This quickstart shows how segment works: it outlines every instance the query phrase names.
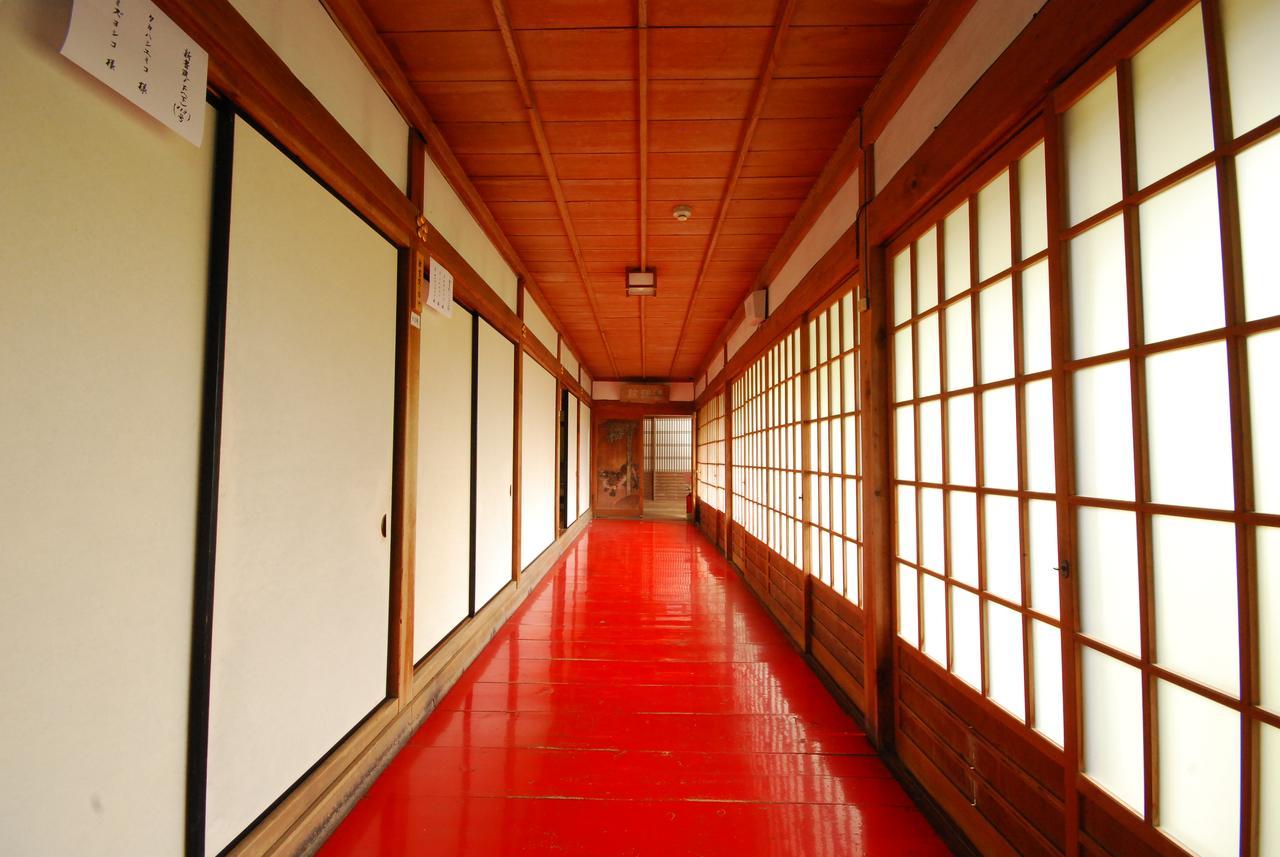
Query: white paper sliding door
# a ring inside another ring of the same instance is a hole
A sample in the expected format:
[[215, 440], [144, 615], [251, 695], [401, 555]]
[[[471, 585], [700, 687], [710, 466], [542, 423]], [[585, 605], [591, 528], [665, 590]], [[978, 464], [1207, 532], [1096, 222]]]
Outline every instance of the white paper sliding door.
[[512, 565], [514, 442], [515, 345], [482, 320], [478, 326], [476, 375], [477, 385], [477, 422], [475, 606], [478, 610], [512, 579]]
[[578, 399], [571, 394], [567, 394], [567, 412], [564, 423], [567, 436], [564, 445], [566, 453], [565, 482], [566, 500], [565, 504], [566, 516], [565, 527], [571, 525], [577, 516], [577, 493], [578, 479], [577, 470], [578, 448], [577, 430], [578, 426]]
[[523, 388], [521, 414], [521, 518], [520, 567], [525, 568], [553, 542], [555, 535], [556, 400], [557, 388], [554, 377], [527, 353], [523, 358]]
[[414, 583], [414, 660], [421, 659], [469, 615], [470, 571], [472, 384], [472, 346], [474, 317], [455, 303], [451, 318], [429, 311], [423, 314], [420, 351], [417, 487], [416, 565]]
[[385, 697], [390, 543], [382, 518], [390, 515], [397, 251], [250, 126], [238, 120], [235, 137], [210, 708], [207, 849], [215, 854], [242, 831]]
[[590, 409], [585, 403], [581, 403], [579, 410], [578, 423], [578, 447], [579, 469], [577, 499], [579, 516], [590, 508], [591, 460], [591, 414]]
[[154, 855], [182, 853], [200, 427], [216, 116], [207, 109], [202, 148], [167, 131], [56, 53], [71, 4], [15, 0], [0, 4], [0, 112], [6, 130], [0, 167], [0, 497], [0, 852], [11, 855]]

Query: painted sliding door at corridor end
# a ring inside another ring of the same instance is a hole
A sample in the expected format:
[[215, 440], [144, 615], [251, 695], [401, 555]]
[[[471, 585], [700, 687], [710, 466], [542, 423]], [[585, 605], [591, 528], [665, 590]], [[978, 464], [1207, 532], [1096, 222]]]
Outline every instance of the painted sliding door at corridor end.
[[200, 423], [215, 116], [207, 110], [203, 145], [197, 148], [161, 127], [58, 54], [71, 4], [44, 0], [0, 2], [0, 199], [0, 550], [0, 853], [16, 856], [91, 854], [107, 857], [178, 854], [182, 851]]
[[236, 121], [233, 175], [210, 701], [207, 850], [215, 854], [232, 841], [384, 698], [387, 646], [396, 289], [397, 251], [249, 125]]

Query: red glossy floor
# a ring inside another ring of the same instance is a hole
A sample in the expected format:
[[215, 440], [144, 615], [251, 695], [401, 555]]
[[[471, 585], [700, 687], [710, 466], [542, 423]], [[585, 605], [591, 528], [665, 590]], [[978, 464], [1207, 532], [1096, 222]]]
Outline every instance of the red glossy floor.
[[950, 853], [873, 751], [854, 721], [843, 712], [724, 560], [696, 529], [681, 522], [594, 522], [456, 685], [326, 844], [321, 855], [592, 855], [735, 855], [938, 855]]

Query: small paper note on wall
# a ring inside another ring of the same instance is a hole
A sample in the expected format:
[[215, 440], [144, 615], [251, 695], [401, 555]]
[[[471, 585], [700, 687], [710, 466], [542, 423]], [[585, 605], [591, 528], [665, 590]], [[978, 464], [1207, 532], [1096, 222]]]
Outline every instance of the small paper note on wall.
[[69, 28], [61, 50], [62, 54], [196, 146], [203, 141], [208, 61], [207, 53], [149, 0], [74, 0]]
[[437, 261], [432, 257], [429, 268], [429, 285], [426, 302], [429, 307], [447, 317], [451, 317], [453, 300], [453, 276]]

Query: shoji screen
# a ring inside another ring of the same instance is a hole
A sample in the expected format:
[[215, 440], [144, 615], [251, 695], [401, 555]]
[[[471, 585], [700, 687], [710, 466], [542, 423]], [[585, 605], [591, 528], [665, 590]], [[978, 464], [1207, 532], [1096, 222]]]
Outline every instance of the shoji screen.
[[797, 329], [770, 349], [732, 385], [734, 444], [733, 520], [795, 566], [802, 562], [801, 471], [800, 333]]
[[513, 527], [513, 505], [512, 492], [514, 467], [515, 345], [482, 320], [478, 326], [477, 349], [477, 396], [476, 425], [477, 429], [475, 605], [478, 610], [512, 579]]
[[385, 697], [390, 544], [384, 522], [390, 511], [397, 250], [245, 122], [237, 120], [233, 178], [210, 709], [207, 848], [215, 854], [269, 806]]
[[901, 637], [1008, 712], [1059, 745], [1063, 742], [1063, 724], [1053, 406], [1051, 372], [1045, 150], [1043, 142], [1028, 142], [981, 187], [893, 255], [893, 374], [898, 632]]
[[858, 378], [858, 320], [855, 312], [853, 291], [848, 291], [809, 321], [809, 388], [811, 421], [806, 425], [811, 469], [808, 475], [810, 519], [810, 572], [854, 603], [860, 603], [861, 513], [861, 478], [859, 442], [860, 414]]
[[[1280, 854], [1280, 637], [1280, 538], [1280, 397], [1276, 394], [1280, 363], [1280, 112], [1279, 5], [1269, 0], [1221, 0], [1193, 7], [1065, 110], [1061, 124], [1066, 166], [1067, 374], [1075, 462], [1070, 523], [1076, 544], [1084, 772], [1098, 786], [1189, 849], [1204, 855]], [[1241, 849], [1241, 831], [1259, 837], [1257, 850]]]
[[577, 518], [577, 494], [578, 476], [577, 472], [578, 442], [577, 434], [578, 424], [578, 399], [570, 393], [567, 397], [567, 413], [565, 417], [565, 427], [566, 435], [565, 448], [567, 457], [564, 489], [566, 497], [565, 507], [566, 513], [566, 526], [570, 525]]
[[198, 149], [155, 123], [56, 53], [70, 4], [17, 0], [0, 4], [0, 113], [7, 132], [0, 153], [0, 223], [5, 238], [0, 245], [0, 492], [0, 725], [0, 849], [11, 854], [175, 855], [182, 852], [204, 340], [216, 116], [206, 110], [204, 144]]
[[699, 496], [702, 501], [716, 510], [723, 511], [725, 503], [724, 407], [725, 395], [720, 393], [710, 399], [698, 412], [697, 455], [698, 464]]
[[591, 462], [591, 414], [590, 409], [585, 403], [581, 403], [579, 411], [578, 436], [578, 454], [579, 468], [577, 498], [578, 503], [577, 507], [579, 516], [590, 508]]
[[555, 539], [556, 465], [556, 406], [557, 386], [554, 377], [531, 356], [526, 353], [523, 358], [521, 421], [521, 516], [520, 567], [526, 568]]
[[470, 567], [473, 315], [454, 303], [451, 318], [429, 310], [422, 315], [420, 354], [417, 485], [416, 565], [414, 579], [414, 660], [424, 656], [469, 614]]

